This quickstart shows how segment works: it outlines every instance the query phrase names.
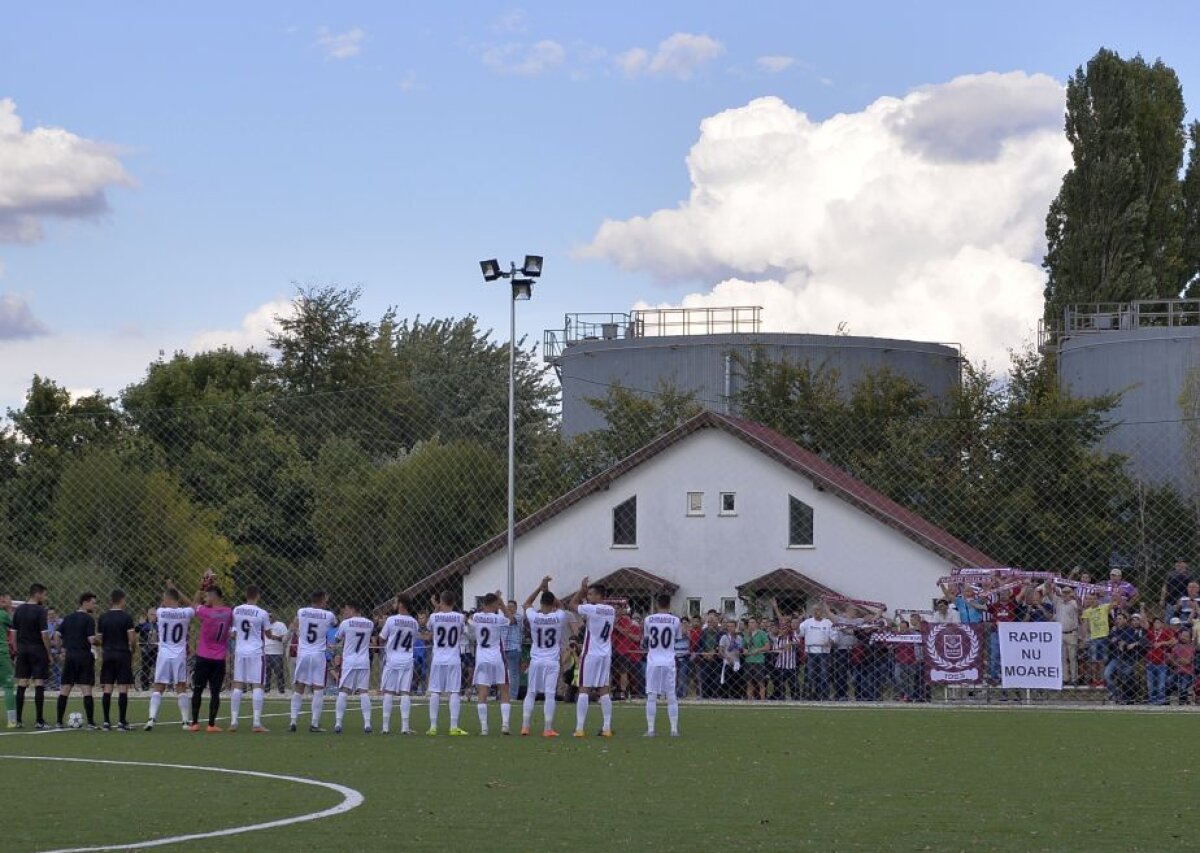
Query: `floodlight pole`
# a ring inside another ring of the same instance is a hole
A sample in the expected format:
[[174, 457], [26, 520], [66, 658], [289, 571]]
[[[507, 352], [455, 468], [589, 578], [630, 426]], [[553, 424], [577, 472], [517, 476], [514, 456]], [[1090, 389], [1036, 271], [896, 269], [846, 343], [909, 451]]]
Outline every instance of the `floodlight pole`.
[[516, 280], [517, 268], [512, 261], [509, 275], [510, 285], [510, 331], [509, 364], [508, 428], [507, 449], [508, 476], [507, 487], [507, 599], [516, 600], [515, 587], [515, 407], [516, 385], [515, 334], [516, 288], [510, 284]]

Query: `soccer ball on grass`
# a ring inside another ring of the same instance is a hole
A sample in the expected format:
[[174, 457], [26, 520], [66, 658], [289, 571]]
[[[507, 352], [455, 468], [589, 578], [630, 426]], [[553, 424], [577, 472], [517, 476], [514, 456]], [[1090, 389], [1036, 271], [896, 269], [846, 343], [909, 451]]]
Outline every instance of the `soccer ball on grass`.
[[84, 720], [83, 715], [78, 712], [72, 712], [67, 719], [67, 724], [69, 728], [76, 729], [82, 728]]

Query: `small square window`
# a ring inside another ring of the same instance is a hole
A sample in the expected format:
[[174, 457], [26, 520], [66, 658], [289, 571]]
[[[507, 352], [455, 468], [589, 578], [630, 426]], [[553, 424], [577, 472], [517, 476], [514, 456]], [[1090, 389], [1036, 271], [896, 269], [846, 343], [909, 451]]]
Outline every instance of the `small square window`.
[[720, 515], [736, 515], [736, 494], [732, 492], [724, 492], [720, 494]]
[[687, 492], [687, 515], [692, 516], [700, 516], [704, 515], [703, 500], [703, 492]]
[[700, 617], [701, 613], [701, 598], [689, 598], [686, 600], [687, 614], [689, 618]]
[[726, 618], [736, 618], [736, 599], [732, 598], [722, 598], [721, 603], [722, 614]]

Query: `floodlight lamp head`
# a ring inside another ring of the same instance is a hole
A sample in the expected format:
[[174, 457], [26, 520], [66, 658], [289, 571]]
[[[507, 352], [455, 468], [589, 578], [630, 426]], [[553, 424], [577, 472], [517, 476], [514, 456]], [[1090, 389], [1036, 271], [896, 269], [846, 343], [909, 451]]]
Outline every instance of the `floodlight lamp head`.
[[524, 261], [521, 271], [524, 275], [533, 278], [537, 278], [542, 274], [543, 262], [543, 257], [534, 255], [526, 255]]
[[521, 278], [512, 280], [512, 297], [514, 301], [526, 301], [531, 299], [532, 293], [533, 280], [526, 278]]
[[480, 266], [485, 282], [491, 282], [499, 279], [502, 275], [497, 259], [485, 260], [480, 262]]

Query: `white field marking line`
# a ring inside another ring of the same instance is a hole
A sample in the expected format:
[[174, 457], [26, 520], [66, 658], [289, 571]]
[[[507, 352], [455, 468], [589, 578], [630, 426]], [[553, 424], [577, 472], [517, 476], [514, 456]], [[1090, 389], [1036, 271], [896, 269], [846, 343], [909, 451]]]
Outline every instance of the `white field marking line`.
[[174, 836], [136, 843], [58, 849], [42, 853], [87, 853], [91, 851], [136, 850], [210, 838], [224, 837], [309, 822], [345, 813], [361, 805], [365, 798], [359, 791], [339, 784], [294, 776], [274, 774], [264, 772], [202, 766], [151, 762], [38, 756], [0, 755], [0, 759], [62, 762], [188, 770], [246, 776], [308, 785], [327, 789], [343, 795], [342, 801], [335, 806], [316, 812], [249, 825], [186, 835]]

